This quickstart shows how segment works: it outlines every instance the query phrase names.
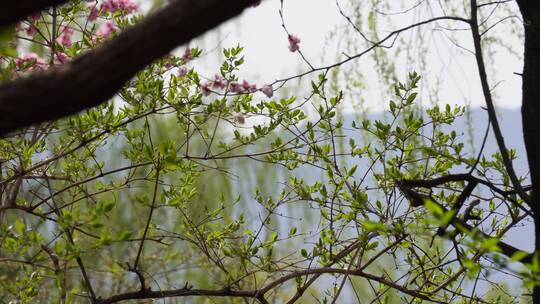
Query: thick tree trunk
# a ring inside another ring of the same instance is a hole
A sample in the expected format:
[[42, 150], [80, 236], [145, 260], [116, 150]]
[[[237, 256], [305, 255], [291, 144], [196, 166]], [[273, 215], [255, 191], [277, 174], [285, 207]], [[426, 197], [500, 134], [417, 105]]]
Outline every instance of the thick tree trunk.
[[31, 14], [45, 9], [51, 6], [59, 5], [69, 1], [70, 0], [28, 0], [6, 1], [4, 0], [0, 5], [0, 27], [15, 23], [23, 19], [27, 16]]
[[0, 85], [0, 136], [18, 128], [71, 115], [105, 102], [117, 92], [125, 82], [153, 61], [168, 53], [177, 46], [188, 42], [199, 35], [240, 14], [243, 10], [257, 2], [253, 0], [237, 0], [233, 1], [213, 0], [175, 0], [163, 9], [147, 17], [139, 23], [129, 28], [97, 49], [92, 50], [66, 65], [43, 74], [39, 74]]
[[[525, 29], [525, 40], [524, 63], [522, 93], [522, 112], [524, 137], [533, 188], [532, 193], [532, 202], [531, 206], [533, 210], [535, 226], [535, 253], [540, 255], [540, 149], [540, 1], [534, 0], [522, 0], [518, 1], [523, 16]], [[540, 286], [536, 286], [533, 291], [533, 303], [540, 303]]]

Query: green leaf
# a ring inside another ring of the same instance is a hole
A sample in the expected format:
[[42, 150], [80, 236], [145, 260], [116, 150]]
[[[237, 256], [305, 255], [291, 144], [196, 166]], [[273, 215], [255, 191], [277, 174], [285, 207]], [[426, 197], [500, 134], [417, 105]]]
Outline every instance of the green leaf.
[[366, 231], [383, 231], [387, 230], [387, 226], [380, 222], [368, 221], [363, 221], [361, 224]]
[[407, 104], [411, 104], [416, 98], [417, 97], [417, 93], [415, 92], [414, 92], [410, 94], [407, 99]]
[[297, 229], [296, 227], [292, 227], [289, 232], [288, 235], [290, 236], [294, 236], [296, 234], [297, 230]]
[[132, 233], [130, 231], [122, 230], [119, 234], [117, 238], [117, 239], [121, 241], [125, 241], [129, 239], [131, 237]]
[[354, 166], [350, 168], [347, 172], [347, 174], [349, 177], [353, 175], [356, 171], [358, 166], [356, 165], [354, 165]]
[[116, 203], [113, 201], [111, 202], [106, 202], [104, 205], [103, 210], [104, 212], [108, 212], [110, 211], [115, 207]]
[[438, 217], [442, 217], [444, 212], [441, 206], [440, 206], [432, 200], [428, 198], [424, 199], [424, 204], [427, 211], [432, 214]]
[[514, 261], [520, 261], [529, 255], [527, 252], [522, 251], [518, 251], [513, 254], [512, 253], [511, 260]]
[[490, 252], [499, 252], [500, 250], [500, 248], [498, 246], [498, 244], [500, 240], [497, 238], [487, 238], [482, 242], [481, 247], [484, 250]]

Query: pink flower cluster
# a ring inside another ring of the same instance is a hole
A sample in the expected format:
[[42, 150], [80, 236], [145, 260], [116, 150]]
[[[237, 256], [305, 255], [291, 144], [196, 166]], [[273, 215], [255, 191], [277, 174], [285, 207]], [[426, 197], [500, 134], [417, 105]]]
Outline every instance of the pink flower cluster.
[[219, 75], [215, 75], [213, 82], [206, 82], [200, 85], [201, 90], [203, 95], [206, 96], [210, 95], [211, 89], [222, 90], [227, 88], [228, 92], [241, 94], [246, 93], [253, 93], [259, 90], [265, 94], [269, 98], [273, 96], [273, 89], [271, 85], [265, 85], [259, 89], [257, 88], [256, 84], [252, 84], [245, 80], [240, 83], [235, 81], [227, 82], [223, 77]]
[[179, 77], [183, 77], [188, 74], [188, 68], [185, 66], [183, 65], [178, 68], [178, 75]]
[[182, 57], [183, 61], [184, 59], [184, 63], [185, 63], [192, 59], [193, 57], [192, 51], [191, 48], [186, 48]]
[[[31, 15], [30, 16], [27, 21], [29, 22], [29, 25], [27, 29], [26, 28], [26, 33], [28, 36], [32, 36], [37, 33], [37, 29], [36, 24], [39, 20], [41, 18], [41, 14], [39, 13], [35, 13]], [[16, 27], [16, 31], [21, 31], [23, 30], [23, 26], [22, 22], [19, 22]]]
[[289, 45], [289, 49], [291, 52], [295, 52], [299, 50], [299, 44], [301, 41], [299, 38], [294, 35], [290, 34], [288, 36]]
[[193, 54], [191, 48], [186, 48], [181, 58], [182, 58], [182, 62], [178, 64], [173, 64], [174, 60], [173, 56], [172, 54], [168, 54], [163, 57], [164, 61], [164, 66], [166, 70], [169, 70], [175, 67], [178, 67], [178, 76], [181, 77], [185, 76], [188, 72], [188, 68], [184, 65], [188, 62], [192, 59], [193, 59]]
[[130, 14], [138, 10], [138, 6], [131, 0], [105, 0], [102, 4], [98, 10], [97, 4], [91, 2], [88, 6], [90, 10], [88, 21], [95, 21], [100, 13], [114, 13], [119, 11], [125, 14]]
[[221, 76], [219, 75], [215, 75], [213, 84], [213, 88], [217, 89], [221, 89], [222, 90], [226, 88], [227, 84], [226, 80]]
[[26, 32], [26, 34], [29, 36], [33, 36], [36, 32], [37, 34], [37, 26], [36, 28], [35, 23], [31, 22]]
[[57, 65], [64, 64], [70, 61], [71, 59], [68, 55], [62, 52], [60, 52], [55, 54], [53, 59], [53, 63]]
[[88, 18], [89, 21], [95, 21], [99, 15], [99, 9], [97, 8], [97, 4], [91, 4], [89, 5], [90, 11]]
[[172, 62], [172, 55], [170, 54], [168, 54], [164, 56], [165, 66], [166, 69], [168, 70], [172, 68], [173, 67]]
[[261, 89], [262, 92], [269, 98], [271, 98], [273, 95], [273, 89], [272, 85], [269, 84], [265, 84]]
[[43, 71], [47, 69], [48, 68], [48, 64], [41, 58], [35, 53], [32, 52], [17, 58], [15, 60], [16, 68], [21, 69], [28, 66], [30, 71]]
[[203, 95], [204, 96], [209, 96], [211, 94], [210, 85], [208, 82], [206, 82], [200, 85], [201, 91]]
[[[48, 69], [50, 65], [42, 58], [35, 53], [31, 52], [27, 54], [18, 57], [14, 60], [15, 65], [18, 70], [14, 72], [14, 76], [17, 76], [19, 72], [23, 70], [32, 71], [44, 71]], [[62, 52], [57, 52], [53, 58], [53, 65], [59, 65], [68, 63], [72, 59], [68, 55]]]
[[97, 37], [106, 38], [108, 38], [111, 34], [115, 32], [115, 26], [113, 21], [112, 20], [108, 20], [104, 23], [97, 29], [96, 34]]
[[102, 5], [101, 7], [101, 11], [105, 13], [111, 12], [112, 13], [119, 11], [121, 11], [128, 14], [137, 11], [138, 8], [137, 5], [130, 0], [105, 0]]
[[66, 47], [71, 47], [72, 43], [72, 39], [71, 38], [74, 33], [74, 31], [72, 28], [68, 27], [64, 27], [61, 31], [61, 33], [59, 37], [57, 38], [57, 42]]
[[243, 80], [242, 84], [235, 82], [233, 82], [229, 83], [229, 91], [235, 93], [252, 93], [256, 91], [258, 87], [254, 84], [250, 84], [247, 80]]

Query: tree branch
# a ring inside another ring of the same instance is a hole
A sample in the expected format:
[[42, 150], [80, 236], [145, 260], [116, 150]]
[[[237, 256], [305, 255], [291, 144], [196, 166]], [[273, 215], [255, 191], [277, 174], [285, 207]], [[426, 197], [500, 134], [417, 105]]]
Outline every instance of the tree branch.
[[188, 296], [224, 297], [232, 297], [255, 298], [257, 294], [257, 290], [239, 291], [231, 290], [230, 288], [226, 288], [218, 290], [200, 289], [194, 289], [187, 285], [179, 289], [169, 290], [159, 290], [155, 291], [151, 290], [142, 290], [134, 292], [129, 292], [115, 295], [105, 299], [98, 299], [96, 304], [107, 304], [136, 299], [154, 299]]
[[495, 108], [488, 82], [486, 70], [482, 52], [481, 39], [481, 35], [479, 31], [477, 5], [475, 0], [471, 0], [471, 22], [470, 22], [473, 41], [475, 49], [475, 55], [482, 89], [487, 108], [488, 114], [501, 155], [505, 167], [514, 188], [522, 199], [530, 206], [532, 206], [531, 198], [524, 190], [517, 176], [513, 167], [512, 161], [508, 153], [502, 132], [499, 125], [495, 110]]
[[390, 287], [410, 296], [424, 300], [428, 302], [439, 303], [446, 303], [433, 298], [421, 291], [410, 289], [398, 284], [383, 276], [379, 276], [368, 273], [358, 269], [354, 270], [350, 270], [339, 268], [323, 267], [303, 270], [294, 272], [277, 279], [259, 290], [234, 290], [227, 288], [218, 290], [200, 289], [194, 289], [187, 285], [182, 288], [174, 290], [168, 290], [156, 291], [148, 290], [118, 294], [105, 299], [98, 299], [97, 304], [109, 304], [127, 300], [138, 299], [151, 299], [175, 297], [188, 296], [227, 297], [236, 297], [261, 299], [261, 296], [280, 285], [288, 281], [298, 277], [314, 274], [346, 274], [361, 277], [371, 281], [374, 281]]
[[16, 1], [4, 1], [0, 6], [0, 27], [6, 26], [14, 23], [23, 19], [27, 16], [33, 13], [44, 10], [52, 6], [56, 6], [67, 2], [70, 0], [20, 0]]
[[[427, 180], [423, 181], [419, 180], [406, 180], [400, 181], [401, 184], [405, 184], [409, 187], [421, 187], [428, 188], [443, 184], [445, 182], [468, 180], [471, 182], [479, 181], [467, 174], [457, 174], [455, 175], [450, 175], [432, 180]], [[509, 258], [512, 258], [517, 253], [523, 251], [515, 247], [500, 240], [498, 240], [498, 246], [503, 254]], [[454, 216], [450, 221], [450, 224], [459, 230], [464, 229], [471, 231], [475, 229], [475, 228], [464, 221]], [[533, 254], [528, 253], [525, 257], [520, 260], [520, 262], [525, 264], [533, 262]], [[450, 211], [430, 196], [431, 201], [438, 205], [443, 210], [444, 214]], [[479, 230], [478, 231], [484, 238], [489, 239], [493, 238], [493, 237]], [[410, 193], [403, 193], [407, 198], [411, 197]], [[416, 192], [409, 188], [407, 192]], [[411, 202], [411, 204], [415, 204], [418, 202]], [[440, 228], [446, 229], [446, 227], [442, 227]]]
[[17, 80], [0, 86], [0, 135], [13, 131], [18, 128], [74, 114], [82, 110], [96, 106], [110, 99], [122, 86], [128, 80], [154, 60], [163, 56], [177, 46], [185, 43], [229, 19], [238, 15], [247, 7], [254, 4], [255, 0], [237, 0], [233, 1], [211, 0], [176, 0], [163, 9], [145, 19], [138, 24], [126, 30], [100, 47], [76, 59], [71, 63], [45, 73]]
[[[460, 174], [450, 174], [428, 180], [401, 180], [397, 182], [405, 185], [409, 187], [414, 187], [431, 188], [436, 187], [449, 182], [475, 182], [479, 184], [483, 185], [489, 188], [493, 191], [507, 198], [510, 195], [518, 193], [516, 190], [503, 190], [497, 187], [492, 183], [476, 177], [469, 173], [462, 173]], [[523, 187], [523, 191], [530, 191], [532, 188], [531, 184]]]

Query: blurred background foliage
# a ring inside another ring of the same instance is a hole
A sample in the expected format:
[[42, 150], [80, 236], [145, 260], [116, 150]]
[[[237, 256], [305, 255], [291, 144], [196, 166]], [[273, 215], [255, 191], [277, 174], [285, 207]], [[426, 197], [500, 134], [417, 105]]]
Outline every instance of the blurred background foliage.
[[[504, 282], [508, 276], [527, 282], [528, 270], [499, 255], [496, 241], [509, 230], [530, 220], [518, 200], [486, 188], [476, 191], [460, 211], [459, 218], [473, 225], [474, 229], [446, 229], [457, 214], [451, 210], [466, 183], [459, 180], [417, 193], [424, 199], [419, 206], [398, 187], [401, 180], [427, 179], [467, 171], [504, 192], [512, 190], [499, 154], [478, 158], [468, 135], [455, 131], [455, 120], [467, 118], [466, 107], [438, 104], [444, 81], [431, 75], [428, 37], [419, 34], [413, 39], [399, 38], [394, 49], [375, 48], [368, 60], [374, 64], [375, 82], [355, 64], [320, 70], [301, 82], [286, 81], [272, 84], [274, 97], [248, 86], [241, 93], [230, 88], [232, 83], [243, 85], [238, 76], [247, 51], [240, 46], [204, 53], [204, 46], [184, 47], [140, 72], [108, 103], [66, 119], [27, 128], [0, 140], [1, 172], [0, 297], [4, 303], [86, 303], [137, 290], [178, 290], [178, 296], [156, 300], [168, 303], [254, 303], [255, 297], [227, 296], [230, 291], [265, 289], [263, 295], [267, 303], [422, 303], [431, 300], [444, 303], [523, 303], [528, 285], [512, 289]], [[53, 65], [59, 50], [71, 59], [98, 46], [106, 38], [95, 34], [106, 20], [113, 20], [118, 31], [140, 20], [137, 13], [102, 11], [96, 21], [88, 21], [89, 2], [75, 1], [17, 25], [27, 30], [35, 25], [38, 35], [11, 28], [0, 33], [1, 68], [4, 81], [36, 72], [40, 58], [19, 62], [29, 51]], [[343, 54], [358, 54], [378, 38], [382, 28], [392, 25], [390, 15], [376, 13], [385, 10], [403, 11], [405, 3], [348, 1], [340, 8], [350, 24], [331, 33], [342, 48], [336, 62], [343, 60]], [[197, 71], [199, 56], [217, 56], [223, 61], [215, 79]], [[379, 116], [371, 115], [363, 94], [368, 88], [378, 90], [386, 111]], [[67, 26], [75, 29], [72, 45], [53, 43]], [[166, 5], [166, 0], [140, 3], [141, 13]], [[504, 44], [505, 40], [486, 39], [486, 52]], [[443, 7], [465, 15], [460, 6], [444, 3]], [[224, 296], [211, 296], [209, 291], [223, 292]], [[357, 34], [365, 31], [370, 35], [368, 40]], [[509, 14], [511, 7], [496, 14]], [[345, 110], [352, 105], [354, 114]]]

